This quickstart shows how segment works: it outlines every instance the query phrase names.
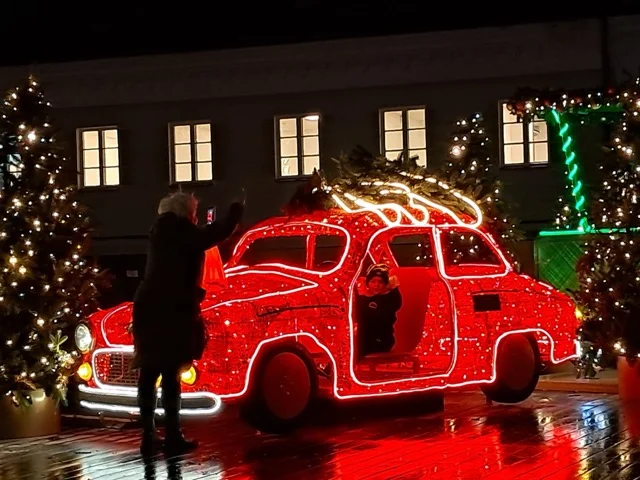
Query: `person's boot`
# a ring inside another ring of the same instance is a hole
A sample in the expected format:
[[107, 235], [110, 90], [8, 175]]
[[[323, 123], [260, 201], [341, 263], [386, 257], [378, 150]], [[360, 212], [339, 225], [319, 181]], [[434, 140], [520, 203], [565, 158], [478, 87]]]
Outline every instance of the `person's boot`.
[[143, 430], [141, 442], [140, 451], [143, 456], [153, 456], [163, 445], [162, 439], [160, 439], [157, 433], [155, 421], [155, 408], [150, 408], [141, 408], [141, 421]]
[[189, 452], [196, 449], [199, 444], [195, 441], [185, 439], [180, 427], [180, 416], [178, 410], [172, 410], [166, 409], [166, 433], [164, 445], [166, 453], [173, 455], [178, 455]]
[[[172, 455], [179, 455], [196, 449], [198, 445], [197, 442], [185, 439], [180, 426], [180, 410], [181, 404], [180, 391], [176, 395], [163, 395], [163, 404], [166, 416], [165, 421], [165, 440], [164, 445], [166, 453]], [[167, 392], [162, 393], [166, 394]]]

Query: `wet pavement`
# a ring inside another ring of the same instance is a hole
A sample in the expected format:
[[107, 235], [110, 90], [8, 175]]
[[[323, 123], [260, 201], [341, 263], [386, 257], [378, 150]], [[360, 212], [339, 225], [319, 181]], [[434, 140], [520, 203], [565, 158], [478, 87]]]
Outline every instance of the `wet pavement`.
[[38, 479], [42, 480], [189, 479], [401, 479], [405, 480], [430, 479], [640, 479], [640, 406], [623, 406], [616, 396], [591, 394], [539, 393], [518, 406], [488, 405], [479, 394], [457, 394], [447, 398], [444, 413], [425, 414], [397, 403], [386, 406], [384, 412], [358, 408], [358, 419], [342, 410], [320, 412], [315, 424], [286, 437], [259, 435], [238, 420], [233, 410], [224, 411], [217, 419], [187, 425], [187, 432], [203, 444], [197, 452], [184, 458], [166, 459], [159, 457], [145, 465], [137, 451], [138, 430], [127, 424], [105, 421], [103, 427], [69, 426], [56, 438], [0, 442], [0, 480]]

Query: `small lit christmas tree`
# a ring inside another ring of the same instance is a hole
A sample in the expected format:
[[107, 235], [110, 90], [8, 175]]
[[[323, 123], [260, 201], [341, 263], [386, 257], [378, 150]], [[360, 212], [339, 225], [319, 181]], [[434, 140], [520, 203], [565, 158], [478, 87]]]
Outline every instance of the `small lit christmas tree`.
[[428, 198], [456, 211], [474, 216], [474, 212], [465, 203], [455, 196], [447, 185], [429, 173], [426, 168], [417, 164], [418, 156], [410, 157], [401, 154], [397, 159], [388, 159], [383, 156], [376, 156], [361, 146], [357, 146], [349, 153], [333, 159], [337, 169], [337, 174], [330, 182], [331, 186], [339, 191], [349, 192], [364, 200], [374, 203], [379, 203], [383, 195], [385, 200], [405, 204], [408, 198], [402, 194], [394, 194], [393, 189], [383, 186], [378, 182], [399, 183], [409, 187], [412, 192]]
[[[560, 195], [557, 200], [557, 209], [556, 218], [554, 224], [554, 228], [557, 230], [572, 230], [577, 228], [581, 225], [584, 218], [585, 218], [582, 212], [575, 209], [570, 201], [567, 200], [571, 195]], [[569, 184], [564, 188], [570, 189]]]
[[333, 159], [337, 171], [332, 179], [326, 180], [321, 172], [314, 172], [307, 183], [299, 187], [283, 210], [288, 215], [308, 213], [338, 206], [332, 198], [331, 192], [347, 193], [369, 203], [378, 204], [382, 202], [389, 202], [408, 205], [408, 197], [400, 190], [389, 187], [395, 183], [409, 188], [411, 192], [427, 198], [458, 213], [466, 214], [475, 219], [476, 211], [458, 196], [458, 192], [428, 173], [425, 167], [417, 165], [417, 157], [406, 157], [402, 155], [395, 159], [388, 159], [383, 156], [376, 156], [361, 146], [357, 146], [351, 152]]
[[580, 286], [575, 296], [584, 316], [581, 332], [581, 337], [606, 347], [610, 347], [630, 359], [637, 359], [640, 355], [640, 237], [638, 233], [640, 226], [640, 167], [638, 163], [640, 147], [640, 89], [636, 83], [636, 90], [624, 96], [625, 113], [623, 121], [613, 136], [611, 144], [605, 154], [605, 159], [600, 167], [602, 182], [597, 197], [592, 200], [590, 218], [595, 227], [604, 233], [594, 235], [587, 241], [585, 254], [578, 261], [577, 270]]
[[523, 238], [523, 234], [519, 229], [517, 220], [511, 215], [510, 210], [502, 195], [503, 187], [498, 178], [495, 165], [491, 160], [490, 143], [480, 114], [475, 114], [470, 117], [457, 122], [450, 154], [450, 158], [440, 171], [440, 177], [449, 185], [475, 201], [482, 208], [485, 226], [505, 252], [510, 252], [510, 248], [513, 243]]
[[0, 174], [3, 178], [0, 199], [0, 396], [11, 395], [15, 404], [30, 403], [29, 391], [43, 388], [49, 397], [64, 399], [68, 377], [72, 374], [78, 355], [69, 337], [80, 320], [96, 308], [97, 287], [102, 278], [99, 271], [83, 258], [90, 232], [86, 213], [74, 198], [75, 188], [63, 182], [61, 176], [65, 167], [76, 170], [64, 156], [54, 137], [54, 129], [49, 118], [51, 106], [45, 99], [39, 85], [33, 78], [9, 91], [0, 110]]

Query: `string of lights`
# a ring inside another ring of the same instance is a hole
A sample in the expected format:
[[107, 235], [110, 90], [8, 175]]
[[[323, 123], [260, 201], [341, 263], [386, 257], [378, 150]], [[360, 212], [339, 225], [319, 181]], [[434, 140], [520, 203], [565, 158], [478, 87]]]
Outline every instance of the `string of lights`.
[[572, 91], [520, 89], [507, 104], [507, 108], [521, 119], [527, 121], [537, 118], [543, 118], [557, 126], [564, 156], [566, 183], [566, 193], [559, 198], [560, 207], [555, 224], [556, 229], [570, 233], [597, 232], [606, 227], [600, 224], [599, 218], [589, 218], [588, 205], [585, 191], [583, 175], [574, 139], [571, 134], [572, 124], [580, 125], [589, 122], [609, 123], [616, 127], [612, 149], [621, 151], [627, 160], [633, 160], [635, 153], [630, 144], [630, 139], [623, 140], [627, 135], [629, 121], [636, 121], [640, 113], [640, 78], [616, 88], [577, 90]]
[[0, 193], [0, 324], [0, 395], [10, 395], [15, 404], [31, 402], [29, 391], [44, 389], [47, 395], [59, 399], [64, 398], [67, 382], [80, 356], [69, 337], [78, 323], [96, 308], [97, 287], [102, 278], [97, 268], [84, 258], [90, 234], [89, 222], [85, 210], [75, 199], [75, 187], [65, 179], [69, 163], [55, 137], [55, 130], [50, 120], [51, 104], [46, 100], [38, 82], [33, 77], [9, 91], [0, 109], [0, 175], [2, 182]]
[[[606, 90], [588, 90], [568, 92], [521, 90], [508, 105], [510, 110], [524, 120], [536, 116], [550, 119], [557, 125], [565, 158], [568, 194], [562, 198], [563, 205], [555, 224], [562, 234], [585, 235], [584, 253], [575, 267], [580, 287], [573, 293], [582, 313], [582, 324], [579, 330], [580, 339], [631, 359], [640, 358], [640, 263], [640, 242], [637, 237], [640, 226], [640, 208], [638, 201], [640, 182], [640, 169], [638, 153], [640, 146], [640, 77], [635, 82]], [[609, 123], [615, 128], [598, 168], [602, 182], [586, 197], [580, 164], [570, 130], [572, 121], [579, 124], [594, 121]]]

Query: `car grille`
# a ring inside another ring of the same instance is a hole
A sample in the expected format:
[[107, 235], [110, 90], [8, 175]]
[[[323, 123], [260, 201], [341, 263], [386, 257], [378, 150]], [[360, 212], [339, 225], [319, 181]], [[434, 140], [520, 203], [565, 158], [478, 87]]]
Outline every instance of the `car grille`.
[[102, 352], [96, 355], [95, 362], [95, 373], [98, 381], [106, 385], [117, 386], [133, 387], [137, 386], [139, 374], [137, 370], [132, 370], [131, 366], [133, 359], [133, 352]]

